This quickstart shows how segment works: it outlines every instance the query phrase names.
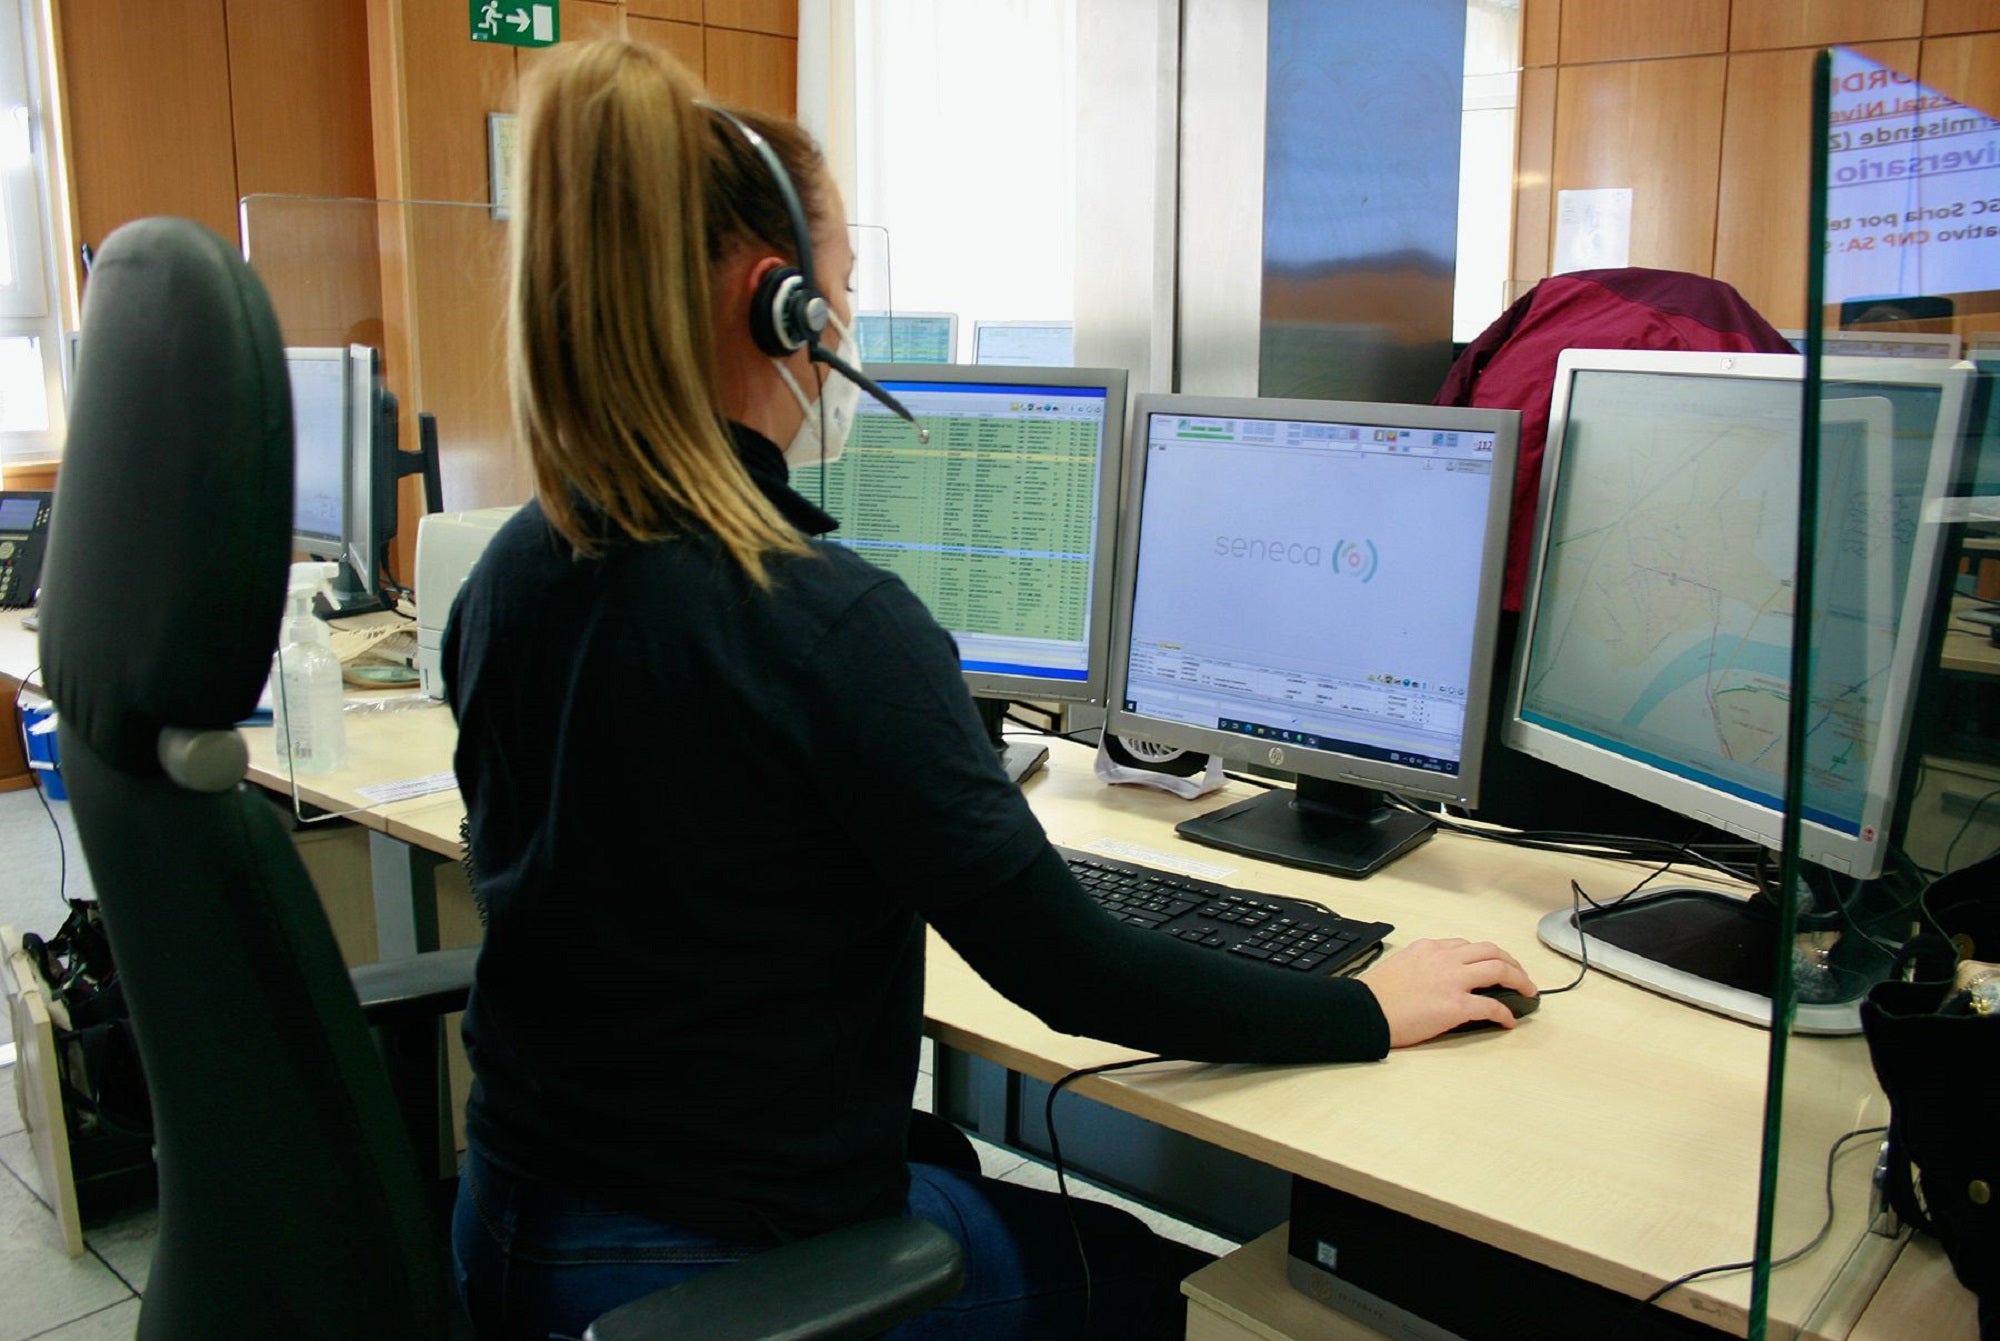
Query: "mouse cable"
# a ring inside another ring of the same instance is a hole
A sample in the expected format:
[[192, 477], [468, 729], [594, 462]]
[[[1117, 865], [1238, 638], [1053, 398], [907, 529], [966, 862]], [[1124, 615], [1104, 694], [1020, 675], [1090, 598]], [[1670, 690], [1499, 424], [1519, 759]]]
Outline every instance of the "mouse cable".
[[1082, 1334], [1088, 1335], [1093, 1312], [1093, 1281], [1082, 1235], [1076, 1220], [1074, 1205], [1067, 1183], [1054, 1114], [1055, 1100], [1064, 1088], [1083, 1078], [1173, 1060], [1162, 1056], [1149, 1055], [1074, 1070], [1062, 1076], [1051, 1086], [1045, 1102], [1044, 1116], [1059, 1193], [1081, 1264], [1084, 1293], [1084, 1322]]
[[1570, 882], [1572, 893], [1572, 908], [1571, 925], [1578, 929], [1579, 970], [1574, 978], [1562, 986], [1539, 990], [1538, 996], [1561, 994], [1574, 990], [1580, 986], [1591, 970], [1588, 954], [1588, 937], [1583, 934], [1581, 924], [1582, 905], [1587, 902], [1594, 909], [1602, 910], [1616, 907], [1638, 894], [1647, 885], [1664, 874], [1673, 866], [1672, 859], [1644, 877], [1624, 894], [1602, 903], [1589, 895], [1573, 877]]
[[[1771, 1261], [1770, 1268], [1774, 1271], [1800, 1260], [1821, 1246], [1831, 1232], [1834, 1218], [1834, 1168], [1837, 1157], [1849, 1142], [1865, 1137], [1885, 1135], [1889, 1129], [1885, 1126], [1873, 1126], [1849, 1131], [1835, 1140], [1827, 1151], [1825, 1176], [1825, 1214], [1819, 1229], [1804, 1246]], [[1715, 1265], [1687, 1273], [1670, 1281], [1634, 1304], [1631, 1313], [1635, 1315], [1680, 1287], [1705, 1276], [1755, 1268], [1754, 1260]]]
[[[67, 911], [67, 853], [63, 830], [53, 811], [47, 796], [47, 786], [38, 778], [33, 785], [38, 799], [55, 835], [59, 859], [58, 898]], [[20, 733], [24, 759], [31, 755], [25, 721], [20, 712], [20, 703], [26, 689], [27, 682], [38, 677], [42, 668], [38, 662], [16, 685], [11, 706], [11, 717]]]

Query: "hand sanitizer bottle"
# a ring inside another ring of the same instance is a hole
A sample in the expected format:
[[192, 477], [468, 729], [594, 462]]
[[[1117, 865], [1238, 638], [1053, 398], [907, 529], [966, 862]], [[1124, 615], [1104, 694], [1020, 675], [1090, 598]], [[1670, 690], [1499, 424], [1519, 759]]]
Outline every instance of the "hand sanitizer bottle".
[[333, 563], [305, 563], [292, 564], [286, 611], [272, 673], [272, 703], [276, 750], [298, 775], [332, 772], [346, 765], [342, 676], [326, 624], [312, 612], [313, 595], [328, 587], [339, 570]]

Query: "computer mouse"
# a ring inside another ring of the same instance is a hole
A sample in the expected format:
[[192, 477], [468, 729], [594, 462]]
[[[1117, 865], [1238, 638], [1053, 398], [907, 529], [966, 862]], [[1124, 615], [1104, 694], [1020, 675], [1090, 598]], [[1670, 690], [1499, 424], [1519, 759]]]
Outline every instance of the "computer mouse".
[[[1473, 994], [1492, 998], [1505, 1004], [1516, 1019], [1532, 1013], [1540, 1007], [1540, 996], [1528, 996], [1498, 984], [1473, 989]], [[1451, 1029], [1447, 1033], [1459, 1033], [1500, 1027], [1497, 1023], [1481, 1019], [1467, 1021]]]

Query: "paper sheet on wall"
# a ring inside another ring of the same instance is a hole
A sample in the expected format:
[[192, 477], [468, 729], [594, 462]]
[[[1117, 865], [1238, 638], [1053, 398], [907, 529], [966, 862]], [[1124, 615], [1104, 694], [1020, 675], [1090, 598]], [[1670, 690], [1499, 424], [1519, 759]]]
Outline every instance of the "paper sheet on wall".
[[1557, 222], [1552, 274], [1583, 270], [1629, 266], [1633, 191], [1630, 187], [1558, 191]]

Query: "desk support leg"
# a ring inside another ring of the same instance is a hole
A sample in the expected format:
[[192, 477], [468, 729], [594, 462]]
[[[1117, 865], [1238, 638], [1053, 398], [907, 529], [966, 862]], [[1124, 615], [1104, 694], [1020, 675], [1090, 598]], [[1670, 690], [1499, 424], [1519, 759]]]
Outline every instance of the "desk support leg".
[[[448, 1178], [456, 1168], [449, 1079], [445, 1059], [445, 1022], [441, 1018], [378, 1030], [377, 1039], [425, 1178]], [[369, 842], [379, 959], [388, 961], [440, 948], [435, 872], [448, 859], [416, 848], [382, 833], [370, 831]]]
[[379, 959], [386, 961], [440, 948], [434, 871], [448, 859], [422, 850], [378, 832], [370, 831], [369, 840]]

